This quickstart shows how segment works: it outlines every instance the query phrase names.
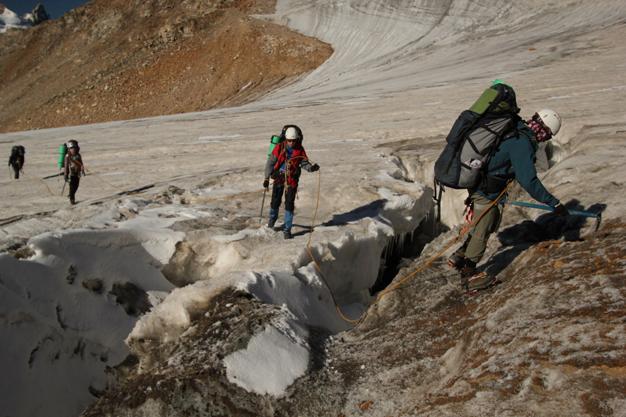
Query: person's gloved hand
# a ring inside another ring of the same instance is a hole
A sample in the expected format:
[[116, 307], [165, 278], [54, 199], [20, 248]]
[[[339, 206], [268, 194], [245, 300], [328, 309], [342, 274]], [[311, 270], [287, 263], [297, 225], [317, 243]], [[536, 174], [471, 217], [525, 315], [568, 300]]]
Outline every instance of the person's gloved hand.
[[265, 180], [264, 178], [263, 184], [263, 188], [267, 190], [269, 187], [269, 180], [267, 177]]
[[315, 172], [319, 170], [320, 166], [316, 163], [311, 166], [311, 172]]
[[67, 175], [64, 175], [64, 181], [67, 182], [68, 182], [69, 178]]
[[567, 209], [563, 204], [559, 203], [554, 209], [553, 214], [555, 214], [557, 216], [567, 216], [569, 213]]

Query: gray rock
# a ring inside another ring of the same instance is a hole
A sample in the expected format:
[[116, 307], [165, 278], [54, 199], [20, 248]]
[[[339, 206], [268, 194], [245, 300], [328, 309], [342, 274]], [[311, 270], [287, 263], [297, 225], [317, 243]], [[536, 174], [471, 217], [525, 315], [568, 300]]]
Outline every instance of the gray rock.
[[103, 289], [103, 283], [101, 279], [95, 278], [91, 279], [83, 280], [81, 283], [83, 287], [97, 294], [101, 294]]
[[32, 22], [33, 26], [37, 25], [45, 21], [50, 19], [50, 17], [42, 3], [38, 3], [35, 7], [32, 12]]
[[130, 282], [124, 283], [115, 283], [109, 294], [116, 296], [116, 302], [123, 307], [127, 314], [137, 316], [146, 312], [150, 309], [151, 305], [148, 299], [147, 293], [142, 289]]

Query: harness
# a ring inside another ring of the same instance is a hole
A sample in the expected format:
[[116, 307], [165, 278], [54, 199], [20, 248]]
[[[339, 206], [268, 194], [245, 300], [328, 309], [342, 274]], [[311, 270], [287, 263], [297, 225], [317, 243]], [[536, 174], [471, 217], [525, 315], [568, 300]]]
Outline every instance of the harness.
[[80, 175], [80, 173], [83, 169], [83, 163], [82, 163], [80, 154], [76, 153], [78, 154], [71, 156], [73, 155], [67, 154], [69, 164], [68, 169], [70, 175]]
[[308, 159], [307, 158], [306, 154], [302, 148], [293, 148], [289, 151], [284, 143], [282, 143], [273, 170], [273, 177], [277, 181], [284, 182], [293, 188], [297, 187], [300, 174], [299, 161]]

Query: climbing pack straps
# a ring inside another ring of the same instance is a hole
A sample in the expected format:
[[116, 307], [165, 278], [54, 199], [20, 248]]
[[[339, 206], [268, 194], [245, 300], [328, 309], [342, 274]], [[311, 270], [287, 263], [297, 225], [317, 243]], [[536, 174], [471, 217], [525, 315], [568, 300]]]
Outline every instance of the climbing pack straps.
[[435, 228], [437, 223], [440, 223], [441, 219], [441, 204], [443, 192], [445, 191], [444, 187], [439, 184], [435, 178], [433, 186], [433, 199], [435, 211], [435, 216], [436, 220], [433, 225]]

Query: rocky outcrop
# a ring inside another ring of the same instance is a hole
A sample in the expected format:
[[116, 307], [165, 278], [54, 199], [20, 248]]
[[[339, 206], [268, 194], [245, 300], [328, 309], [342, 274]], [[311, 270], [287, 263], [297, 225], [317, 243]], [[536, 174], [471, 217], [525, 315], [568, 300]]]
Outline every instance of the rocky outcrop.
[[272, 402], [260, 395], [251, 394], [227, 380], [223, 359], [229, 354], [247, 345], [253, 333], [264, 326], [280, 313], [277, 306], [264, 305], [250, 298], [249, 294], [228, 290], [215, 297], [206, 308], [205, 313], [193, 318], [193, 324], [189, 329], [170, 343], [162, 344], [147, 339], [131, 343], [131, 350], [141, 358], [141, 364], [136, 360], [128, 360], [113, 372], [122, 380], [121, 385], [108, 391], [85, 412], [82, 416], [133, 416], [137, 415], [164, 416], [188, 415], [207, 416], [254, 416], [271, 414]]
[[32, 18], [32, 22], [33, 26], [35, 26], [41, 23], [50, 19], [50, 17], [45, 9], [44, 5], [40, 3], [38, 3], [33, 10], [31, 14]]

